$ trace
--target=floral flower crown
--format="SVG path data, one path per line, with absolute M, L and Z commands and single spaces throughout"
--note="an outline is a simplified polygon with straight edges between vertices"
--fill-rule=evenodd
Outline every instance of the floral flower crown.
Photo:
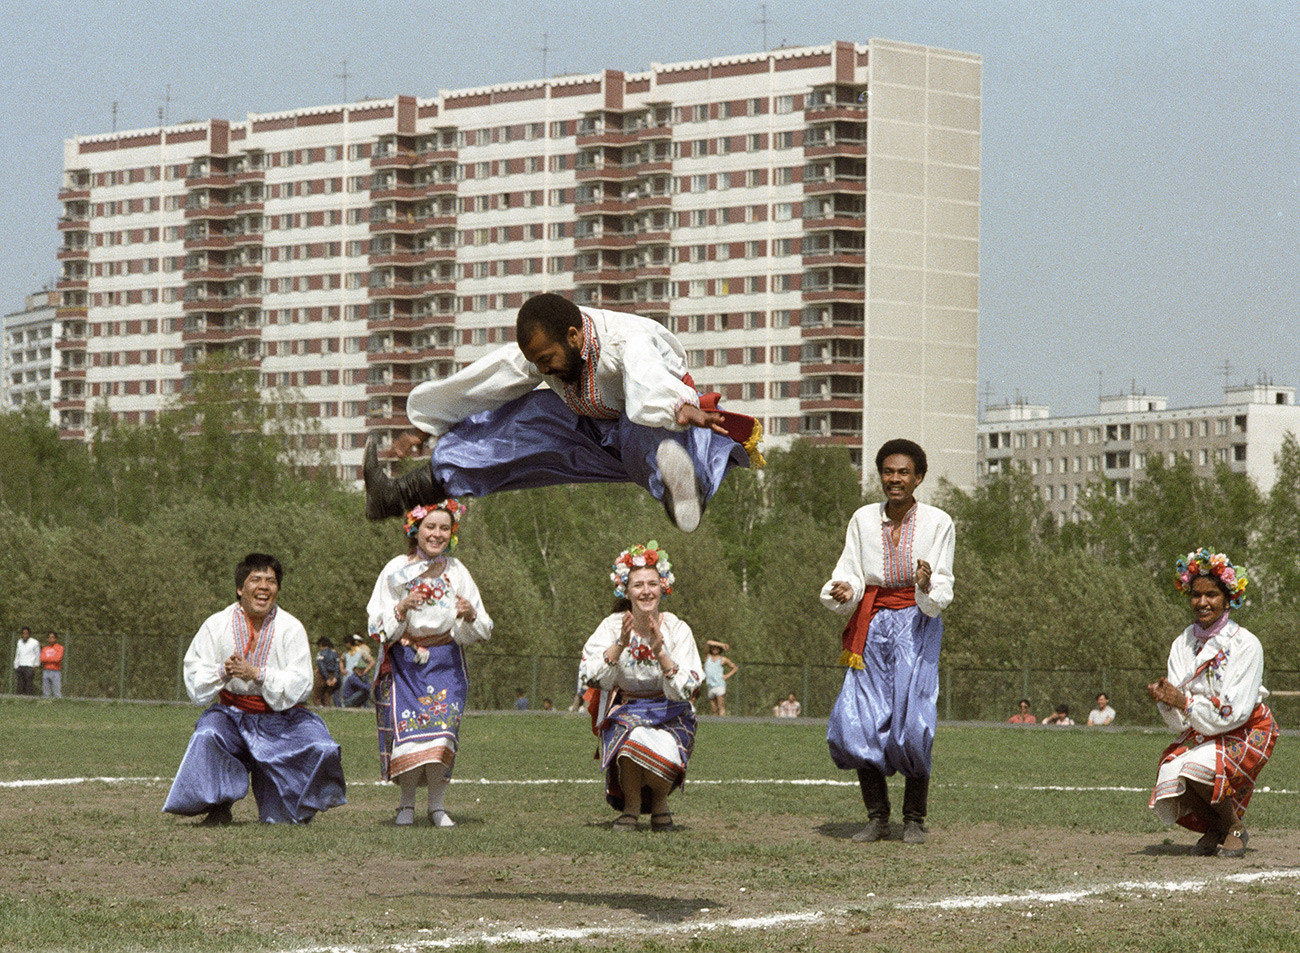
M 1192 581 L 1199 576 L 1211 576 L 1217 578 L 1230 592 L 1229 607 L 1235 609 L 1243 605 L 1244 591 L 1248 582 L 1245 569 L 1234 566 L 1224 553 L 1211 553 L 1206 547 L 1198 549 L 1177 560 L 1175 587 L 1177 591 L 1190 594 Z
M 439 503 L 431 505 L 418 505 L 406 514 L 403 527 L 406 536 L 413 541 L 423 520 L 431 513 L 437 510 L 442 510 L 448 513 L 452 518 L 451 537 L 448 547 L 448 551 L 454 549 L 458 544 L 457 534 L 460 521 L 466 509 L 466 505 L 452 498 L 448 498 Z
M 633 569 L 647 567 L 654 568 L 660 576 L 663 586 L 663 594 L 670 594 L 675 578 L 672 572 L 668 555 L 655 540 L 650 540 L 644 545 L 637 544 L 622 552 L 614 561 L 610 579 L 615 585 L 615 595 L 620 598 L 626 598 L 628 580 Z

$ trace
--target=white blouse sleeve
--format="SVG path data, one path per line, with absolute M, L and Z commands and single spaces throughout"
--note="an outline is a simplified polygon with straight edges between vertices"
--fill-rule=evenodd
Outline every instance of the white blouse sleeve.
M 697 690 L 703 678 L 703 666 L 693 634 L 688 624 L 674 616 L 671 621 L 670 631 L 665 633 L 670 653 L 677 670 L 671 677 L 664 679 L 664 692 L 666 697 L 675 701 L 689 701 Z
M 1241 726 L 1249 719 L 1260 698 L 1263 673 L 1263 653 L 1258 639 L 1243 628 L 1224 646 L 1217 646 L 1218 638 L 1210 639 L 1202 653 L 1223 650 L 1226 655 L 1215 675 L 1197 678 L 1188 689 L 1192 701 L 1186 714 L 1188 724 L 1204 735 L 1217 735 Z
M 458 560 L 449 560 L 454 591 L 456 595 L 464 598 L 473 606 L 474 618 L 471 622 L 458 617 L 450 630 L 453 638 L 461 646 L 484 642 L 490 639 L 493 629 L 493 621 L 484 608 L 481 595 L 468 569 Z
M 618 613 L 606 617 L 588 639 L 582 651 L 579 673 L 583 685 L 607 691 L 613 689 L 618 673 L 618 666 L 608 664 L 605 658 L 605 652 L 609 647 L 617 642 L 621 631 L 622 614 Z
M 449 377 L 422 383 L 412 390 L 407 400 L 407 415 L 413 426 L 439 437 L 456 424 L 473 414 L 496 408 L 535 389 L 544 379 L 532 364 L 526 360 L 517 344 L 508 344 L 493 351 Z
M 862 563 L 863 546 L 862 533 L 863 521 L 861 508 L 850 520 L 846 533 L 846 543 L 829 580 L 823 586 L 820 595 L 820 601 L 827 608 L 840 615 L 850 615 L 855 610 L 865 591 L 865 574 Z M 831 588 L 834 582 L 847 582 L 853 590 L 849 600 L 840 603 L 831 596 Z
M 310 646 L 307 634 L 301 622 L 294 617 L 278 613 L 271 655 L 264 670 L 260 692 L 269 707 L 276 711 L 283 711 L 306 700 L 310 695 L 314 674 Z
M 639 330 L 629 334 L 623 345 L 622 363 L 626 416 L 635 423 L 653 428 L 681 431 L 688 429 L 677 422 L 677 412 L 684 403 L 698 406 L 699 398 L 697 392 L 671 371 L 653 341 Z
M 940 510 L 933 510 L 932 515 L 940 519 L 930 550 L 925 553 L 913 552 L 916 558 L 925 560 L 932 566 L 929 592 L 916 588 L 916 604 L 926 616 L 935 617 L 952 602 L 953 594 L 953 562 L 955 546 L 955 528 L 952 519 Z
M 388 577 L 402 558 L 398 557 L 386 564 L 377 579 L 367 606 L 368 628 L 370 636 L 386 646 L 397 641 L 406 633 L 407 621 L 396 616 L 396 607 L 402 595 L 394 592 L 388 583 Z
M 220 613 L 207 618 L 193 639 L 184 657 L 183 666 L 184 680 L 187 692 L 194 703 L 203 706 L 210 705 L 224 686 L 221 672 L 225 659 L 220 640 Z

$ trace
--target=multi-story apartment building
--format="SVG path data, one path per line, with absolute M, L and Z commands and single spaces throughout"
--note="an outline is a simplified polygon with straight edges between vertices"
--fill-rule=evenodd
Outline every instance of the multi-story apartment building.
M 257 368 L 265 385 L 292 389 L 350 474 L 357 473 L 367 431 L 404 425 L 406 395 L 418 381 L 447 374 L 513 338 L 514 311 L 532 293 L 556 290 L 583 304 L 647 314 L 679 334 L 696 384 L 760 419 L 777 443 L 799 435 L 870 457 L 883 439 L 906 434 L 928 446 L 932 473 L 969 486 L 975 477 L 981 62 L 975 55 L 877 40 L 661 65 L 637 74 L 614 71 L 294 111 L 71 139 L 66 143 L 60 316 L 70 332 L 57 346 L 68 395 L 58 421 L 68 437 L 81 437 L 98 406 L 126 421 L 145 421 L 181 393 L 199 361 L 216 354 Z
M 57 315 L 59 291 L 43 291 L 28 296 L 23 310 L 6 314 L 0 327 L 0 339 L 3 349 L 3 383 L 0 387 L 0 406 L 5 411 L 15 411 L 31 401 L 49 409 L 52 423 L 58 424 L 58 407 L 62 401 L 61 382 L 55 375 L 55 350 L 62 335 L 62 327 Z
M 978 474 L 981 481 L 1017 467 L 1028 473 L 1057 522 L 1076 521 L 1083 515 L 1080 502 L 1090 484 L 1104 479 L 1119 498 L 1128 496 L 1154 456 L 1162 456 L 1169 465 L 1186 458 L 1199 476 L 1210 476 L 1218 463 L 1249 476 L 1263 493 L 1270 490 L 1276 478 L 1275 459 L 1286 433 L 1300 436 L 1300 408 L 1295 405 L 1294 388 L 1259 384 L 1226 387 L 1222 405 L 1170 409 L 1164 396 L 1129 394 L 1101 398 L 1097 415 L 1051 417 L 1049 407 L 1020 402 L 987 407 L 978 428 Z

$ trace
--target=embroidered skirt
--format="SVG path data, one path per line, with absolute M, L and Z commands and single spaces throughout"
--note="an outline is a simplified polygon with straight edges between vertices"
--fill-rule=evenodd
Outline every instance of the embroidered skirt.
M 458 744 L 458 731 L 466 700 L 468 683 L 463 654 L 459 645 L 453 642 L 445 645 L 428 646 L 429 660 L 420 666 L 414 647 L 397 644 L 391 646 L 386 655 L 387 665 L 374 686 L 382 780 L 390 780 L 433 761 L 446 766 L 446 776 L 450 777 Z
M 693 746 L 697 720 L 691 703 L 656 699 L 632 699 L 613 708 L 598 727 L 601 740 L 601 763 L 606 777 L 606 800 L 614 809 L 622 811 L 625 803 L 619 780 L 617 759 L 625 757 L 672 782 L 672 790 L 682 785 Z M 650 799 L 648 793 L 642 792 L 642 812 L 650 812 Z
M 1203 736 L 1190 729 L 1164 751 L 1149 806 L 1164 823 L 1176 823 L 1199 833 L 1208 829 L 1204 818 L 1184 806 L 1179 799 L 1186 789 L 1186 779 L 1213 785 L 1212 803 L 1219 804 L 1225 797 L 1231 799 L 1236 817 L 1241 820 L 1252 795 L 1257 776 L 1270 757 L 1279 733 L 1270 709 L 1265 704 L 1258 704 L 1245 724 L 1217 736 Z
M 847 668 L 843 685 L 828 720 L 827 740 L 834 763 L 843 770 L 872 766 L 889 776 L 898 771 L 908 777 L 929 777 L 931 770 L 931 750 L 937 722 L 938 665 L 942 636 L 942 618 L 928 616 L 913 606 L 901 609 L 882 609 L 872 618 L 863 650 L 863 669 Z

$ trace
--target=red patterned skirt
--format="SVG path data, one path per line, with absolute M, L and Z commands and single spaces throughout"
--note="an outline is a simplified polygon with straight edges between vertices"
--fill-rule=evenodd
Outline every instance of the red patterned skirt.
M 1156 802 L 1179 797 L 1185 790 L 1185 777 L 1213 785 L 1212 802 L 1216 804 L 1227 798 L 1231 799 L 1237 819 L 1243 817 L 1252 794 L 1258 774 L 1270 757 L 1279 733 L 1277 725 L 1269 708 L 1260 702 L 1244 725 L 1216 736 L 1204 736 L 1190 728 L 1162 753 L 1158 778 L 1148 806 L 1158 810 Z M 1174 818 L 1165 818 L 1196 832 L 1204 832 L 1208 829 L 1205 818 L 1187 809 Z M 1214 768 L 1209 767 L 1212 752 Z M 1189 753 L 1202 757 L 1186 758 Z

